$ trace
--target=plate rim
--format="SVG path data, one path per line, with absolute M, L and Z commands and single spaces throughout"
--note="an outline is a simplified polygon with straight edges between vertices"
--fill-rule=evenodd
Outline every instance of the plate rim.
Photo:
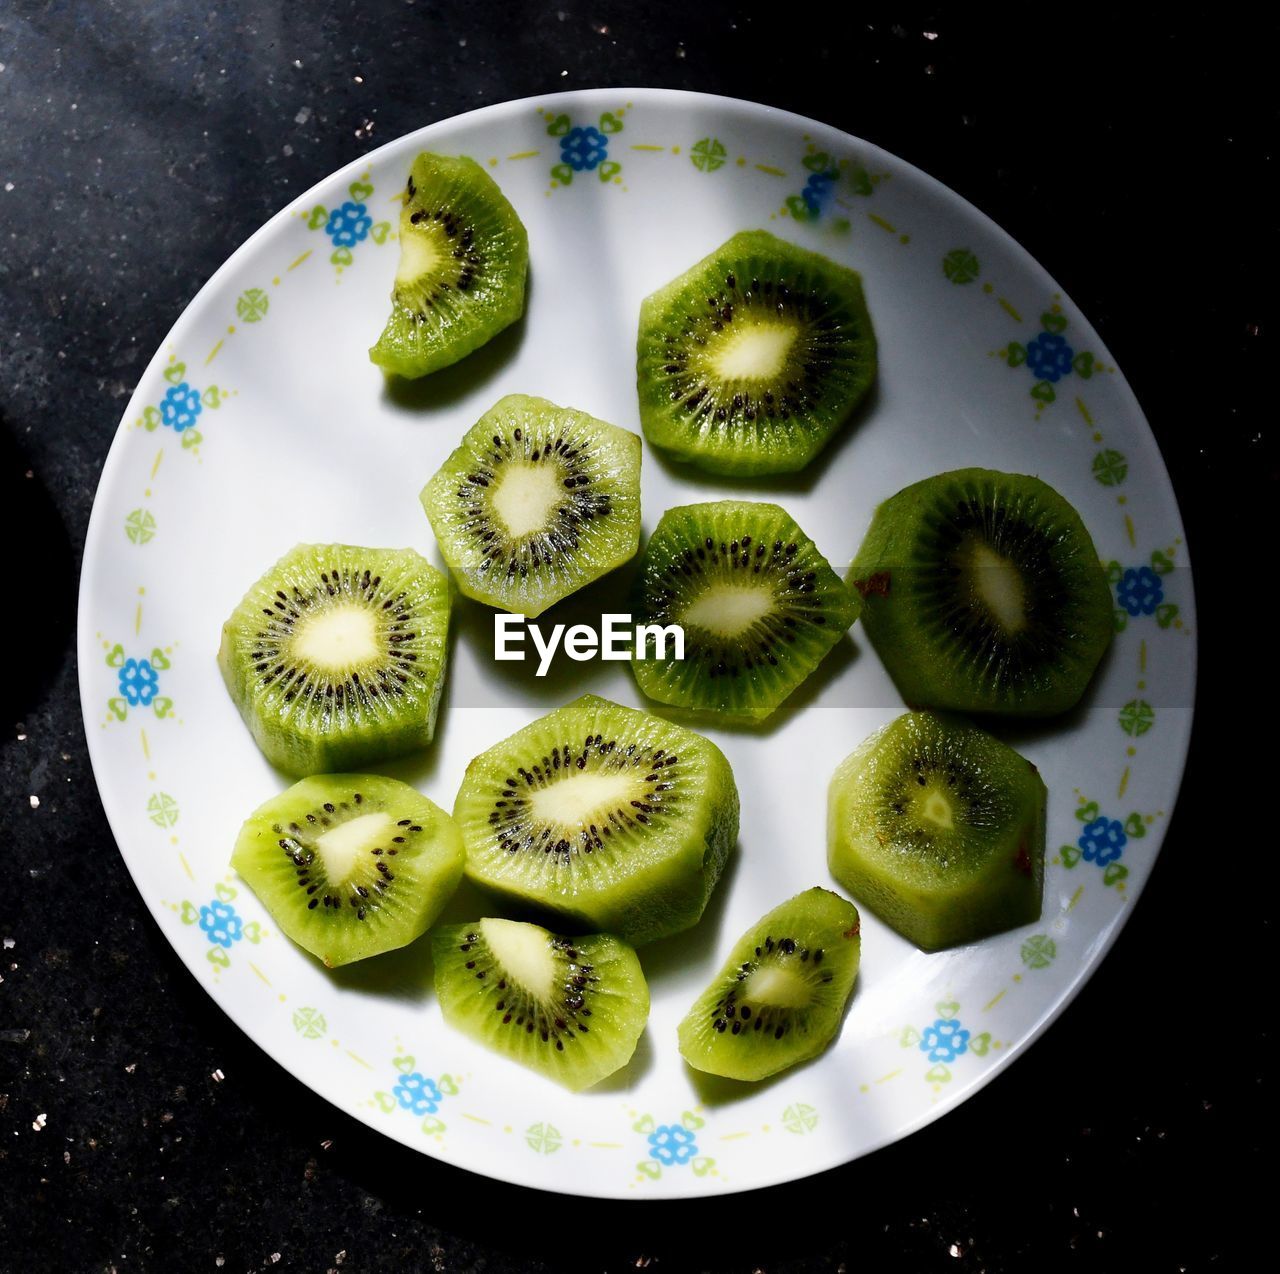
M 866 1158 L 946 1116 L 999 1076 L 1043 1036 L 1098 971 L 1146 888 L 1181 799 L 1196 712 L 1199 660 L 1193 561 L 1178 498 L 1160 443 L 1126 376 L 1085 313 L 1032 253 L 981 208 L 898 153 L 820 120 L 753 100 L 681 89 L 609 86 L 557 91 L 497 102 L 432 121 L 364 152 L 321 178 L 276 211 L 234 249 L 186 303 L 143 368 L 116 427 L 99 474 L 85 536 L 78 582 L 76 655 L 82 720 L 95 786 L 117 850 L 151 920 L 196 984 L 262 1054 L 344 1115 L 441 1164 L 482 1177 L 553 1194 L 660 1202 L 680 1198 L 711 1198 L 771 1188 L 807 1178 Z M 179 339 L 207 297 L 299 208 L 311 205 L 321 190 L 350 179 L 394 150 L 420 143 L 429 133 L 463 124 L 486 123 L 557 103 L 615 101 L 621 94 L 634 104 L 691 105 L 763 119 L 770 124 L 834 134 L 861 153 L 885 156 L 923 188 L 1012 249 L 1081 320 L 1095 339 L 1090 343 L 1117 371 L 1115 385 L 1127 410 L 1141 422 L 1154 464 L 1170 495 L 1173 524 L 1182 541 L 1184 609 L 1190 623 L 1191 654 L 1188 663 L 1188 712 L 1174 727 L 1166 764 L 1173 791 L 1148 872 L 1131 895 L 1124 917 L 1110 927 L 1089 961 L 1022 1035 L 977 1074 L 950 1089 L 948 1100 L 928 1107 L 851 1155 L 838 1153 L 788 1167 L 785 1174 L 769 1181 L 719 1182 L 713 1191 L 685 1188 L 677 1193 L 639 1193 L 586 1178 L 586 1192 L 565 1182 L 528 1182 L 513 1171 L 474 1166 L 401 1136 L 346 1105 L 326 1085 L 301 1077 L 280 1061 L 247 1025 L 250 1015 L 240 1012 L 234 997 L 219 999 L 197 975 L 199 964 L 195 955 L 173 943 L 161 923 L 149 889 L 121 848 L 123 819 L 113 817 L 100 779 L 102 743 L 96 742 L 87 672 L 93 645 L 90 612 L 96 582 L 90 569 L 91 551 L 104 538 L 106 493 L 114 487 L 127 450 L 127 423 L 140 411 L 145 387 L 164 364 L 166 348 Z M 495 1162 L 500 1169 L 508 1162 L 502 1155 Z

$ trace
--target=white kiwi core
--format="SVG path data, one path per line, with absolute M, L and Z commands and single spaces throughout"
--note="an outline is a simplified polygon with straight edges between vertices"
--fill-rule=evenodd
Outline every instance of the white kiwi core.
M 550 1001 L 555 985 L 555 962 L 546 931 L 535 925 L 495 918 L 481 920 L 480 928 L 485 941 L 497 961 L 526 992 L 544 1002 Z
M 297 629 L 293 644 L 296 654 L 316 668 L 331 672 L 339 672 L 361 666 L 377 658 L 380 652 L 377 636 L 377 621 L 374 614 L 363 606 L 352 604 L 341 604 L 316 613 L 304 620 Z
M 680 622 L 686 626 L 699 627 L 725 637 L 735 637 L 745 632 L 775 610 L 775 597 L 772 589 L 766 585 L 757 586 L 715 583 L 698 596 L 681 614 Z
M 709 363 L 721 381 L 769 381 L 775 379 L 785 367 L 788 355 L 797 337 L 797 328 L 788 324 L 761 322 L 729 329 L 709 353 Z
M 490 497 L 492 511 L 512 540 L 548 528 L 555 510 L 566 497 L 562 476 L 556 464 L 513 463 L 502 467 Z
M 330 882 L 340 885 L 350 877 L 361 855 L 379 846 L 396 822 L 388 812 L 374 812 L 358 816 L 330 829 L 317 838 L 315 845 L 324 867 L 325 876 Z

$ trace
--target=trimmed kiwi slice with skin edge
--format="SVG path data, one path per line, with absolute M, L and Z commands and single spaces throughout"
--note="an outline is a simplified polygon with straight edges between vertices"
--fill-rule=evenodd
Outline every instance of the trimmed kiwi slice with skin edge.
M 413 161 L 399 224 L 400 255 L 392 293 L 392 311 L 381 337 L 369 351 L 371 360 L 386 371 L 408 378 L 417 378 L 457 362 L 517 320 L 524 311 L 528 256 L 527 233 L 514 209 L 490 176 L 474 160 L 422 153 Z
M 828 827 L 829 867 L 837 881 L 882 920 L 926 952 L 940 950 L 1036 921 L 1041 915 L 1047 791 L 1035 766 L 997 739 L 963 720 L 929 712 L 907 713 L 866 739 L 838 768 L 830 786 Z
M 1079 701 L 1113 637 L 1112 599 L 1094 544 L 1078 513 L 1060 494 L 1036 477 L 979 469 L 951 471 L 910 485 L 879 506 L 847 577 L 862 596 L 862 626 L 909 706 L 964 712 L 1040 717 L 1066 712 Z
M 674 458 L 721 475 L 776 475 L 802 469 L 825 447 L 866 394 L 876 375 L 876 339 L 857 272 L 759 230 L 739 233 L 642 303 L 639 327 L 637 369 L 641 421 L 646 438 Z
M 637 435 L 573 409 L 559 407 L 541 398 L 512 394 L 499 401 L 473 426 L 420 495 L 445 560 L 464 595 L 529 618 L 634 557 L 639 545 L 641 440 Z
M 414 551 L 338 545 L 297 545 L 254 584 L 223 627 L 218 659 L 227 689 L 267 760 L 292 776 L 349 770 L 422 748 L 431 742 L 445 673 L 449 611 L 448 580 Z
M 537 925 L 498 918 L 487 918 L 472 923 L 441 928 L 431 936 L 437 997 L 446 1023 L 484 1045 L 576 1092 L 590 1087 L 625 1065 L 631 1058 L 649 1015 L 649 993 L 637 955 L 626 943 L 609 934 L 570 937 L 553 933 Z
M 529 725 L 471 761 L 456 799 L 454 813 L 466 845 L 468 878 L 497 895 L 507 905 L 556 917 L 559 927 L 615 933 L 634 946 L 679 932 L 696 924 L 737 840 L 740 800 L 729 763 L 714 743 L 689 729 L 588 694 Z
M 262 805 L 242 826 L 231 862 L 288 937 L 332 968 L 408 945 L 424 932 L 451 897 L 462 877 L 464 854 L 461 836 L 452 818 L 410 786 L 388 778 L 362 774 L 336 774 L 307 777 Z
M 633 609 L 638 623 L 683 626 L 685 636 L 684 659 L 677 660 L 668 652 L 632 660 L 632 669 L 645 696 L 665 703 L 754 722 L 768 717 L 819 664 L 857 617 L 861 600 L 845 586 L 813 543 L 782 508 L 770 503 L 730 500 L 672 508 L 664 514 L 646 545 L 635 586 Z
M 678 1034 L 681 1055 L 695 1069 L 735 1080 L 758 1081 L 822 1053 L 836 1036 L 858 972 L 860 957 L 860 919 L 857 907 L 829 890 L 815 887 L 795 896 L 766 914 L 739 939 L 718 973 L 681 1022 Z

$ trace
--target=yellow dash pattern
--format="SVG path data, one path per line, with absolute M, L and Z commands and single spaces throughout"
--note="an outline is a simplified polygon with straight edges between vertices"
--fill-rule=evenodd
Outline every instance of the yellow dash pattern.
M 159 468 L 164 454 L 163 447 L 158 451 L 152 467 L 150 477 L 154 479 Z
M 1126 532 L 1131 546 L 1136 546 L 1136 535 L 1134 525 L 1130 516 L 1126 513 L 1125 518 Z
M 1076 405 L 1087 426 L 1092 427 L 1094 422 L 1083 399 L 1078 396 L 1075 399 Z
M 374 1069 L 372 1065 L 353 1051 L 349 1050 L 344 1050 L 349 1057 L 366 1069 L 370 1070 Z
M 1066 911 L 1070 912 L 1077 904 L 1084 891 L 1084 885 L 1079 885 L 1073 894 L 1067 905 Z
M 286 268 L 291 271 L 303 264 L 312 254 L 312 250 L 308 250 L 302 254 Z
M 649 144 L 633 144 L 630 148 L 637 151 L 662 152 L 666 150 L 664 146 Z
M 472 1122 L 486 1126 L 491 1126 L 491 1121 L 475 1115 L 466 1112 L 462 1112 L 462 1117 Z
M 1018 322 L 1023 322 L 1022 317 L 1007 299 L 1000 297 L 997 301 L 1005 311 Z
M 1145 638 L 1140 641 L 1139 658 L 1139 662 L 1140 672 L 1145 673 L 1146 668 L 1147 648 Z
M 769 165 L 760 164 L 756 164 L 755 168 L 760 171 L 770 175 L 781 177 L 786 176 L 785 171 Z
M 895 1078 L 902 1073 L 901 1067 L 876 1079 L 872 1082 L 879 1084 L 888 1082 Z
M 194 875 L 190 866 L 184 855 L 179 851 L 179 858 L 184 870 L 190 879 L 194 881 Z
M 225 338 L 219 340 L 215 345 L 205 360 L 205 366 L 209 365 L 217 355 L 225 343 Z
M 1119 785 L 1117 795 L 1117 799 L 1121 798 L 1125 795 L 1130 775 L 1130 767 L 1126 766 L 1123 772 Z
M 745 1138 L 751 1136 L 750 1132 L 746 1131 L 722 1135 L 720 1138 L 721 1141 L 731 1141 Z
M 541 152 L 538 150 L 531 150 L 529 151 L 519 152 L 508 155 L 507 160 L 512 161 L 521 160 L 538 156 Z
M 252 962 L 249 962 L 249 966 L 252 971 L 263 983 L 269 987 L 271 986 L 269 979 L 261 969 Z
M 1001 1001 L 1007 991 L 1007 987 L 998 992 L 983 1008 L 984 1012 L 988 1011 Z
M 142 618 L 142 604 L 140 601 L 137 605 L 135 616 L 135 634 L 139 636 Z
M 141 729 L 140 732 L 142 749 L 145 759 L 150 760 L 150 756 L 149 745 L 145 729 Z
M 622 1148 L 621 1143 L 588 1142 L 588 1147 L 603 1149 L 618 1149 Z
M 874 213 L 867 213 L 868 219 L 888 233 L 896 233 L 896 227 L 885 219 Z

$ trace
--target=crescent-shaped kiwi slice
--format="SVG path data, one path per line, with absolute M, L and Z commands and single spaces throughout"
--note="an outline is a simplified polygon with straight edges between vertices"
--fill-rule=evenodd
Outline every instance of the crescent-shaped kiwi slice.
M 814 887 L 790 899 L 766 914 L 739 939 L 718 973 L 679 1026 L 679 1048 L 686 1061 L 696 1069 L 733 1079 L 757 1081 L 823 1052 L 837 1033 L 858 972 L 860 957 L 860 918 L 856 906 L 827 889 Z
M 460 360 L 518 319 L 523 314 L 528 260 L 527 234 L 520 219 L 493 179 L 474 160 L 423 153 L 414 159 L 399 222 L 400 256 L 392 293 L 392 311 L 380 338 L 370 351 L 371 360 L 386 370 L 408 378 L 420 377 Z

